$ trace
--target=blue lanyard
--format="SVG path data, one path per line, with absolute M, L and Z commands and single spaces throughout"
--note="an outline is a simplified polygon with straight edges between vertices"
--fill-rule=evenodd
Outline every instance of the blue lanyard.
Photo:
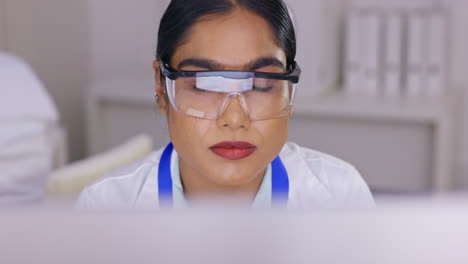
M 172 143 L 170 143 L 163 152 L 160 161 L 158 171 L 158 179 L 159 199 L 161 207 L 172 207 L 173 203 L 172 198 L 172 188 L 171 163 L 171 158 L 174 147 Z M 271 162 L 272 170 L 272 206 L 277 207 L 286 207 L 288 201 L 289 189 L 289 178 L 285 167 L 279 156 Z

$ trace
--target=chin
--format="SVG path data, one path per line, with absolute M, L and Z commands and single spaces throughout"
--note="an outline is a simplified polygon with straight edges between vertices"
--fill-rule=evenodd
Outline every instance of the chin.
M 217 185 L 234 187 L 246 184 L 252 181 L 253 179 L 254 178 L 240 176 L 241 174 L 246 175 L 242 173 L 237 173 L 221 175 L 219 173 L 211 177 L 210 177 L 212 181 L 214 181 Z

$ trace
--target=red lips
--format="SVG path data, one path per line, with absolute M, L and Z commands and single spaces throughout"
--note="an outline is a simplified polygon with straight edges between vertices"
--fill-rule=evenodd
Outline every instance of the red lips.
M 217 144 L 210 147 L 210 150 L 215 154 L 225 159 L 230 160 L 238 160 L 246 158 L 254 153 L 257 147 L 247 142 L 235 141 L 226 141 Z

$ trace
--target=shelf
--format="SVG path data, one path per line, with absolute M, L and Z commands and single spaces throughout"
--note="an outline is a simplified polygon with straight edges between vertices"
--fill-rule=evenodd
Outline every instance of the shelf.
M 314 115 L 334 117 L 362 119 L 367 119 L 391 121 L 401 121 L 427 123 L 433 123 L 445 119 L 451 112 L 452 104 L 450 98 L 426 98 L 422 99 L 416 98 L 393 98 L 371 97 L 364 98 L 362 97 L 351 97 L 338 93 L 325 96 L 305 97 L 298 96 L 295 100 L 295 114 L 302 115 Z
M 125 104 L 140 105 L 142 106 L 155 105 L 155 81 L 143 75 L 133 75 L 126 78 L 115 78 L 108 80 L 95 83 L 89 87 L 89 98 L 103 102 L 107 102 Z

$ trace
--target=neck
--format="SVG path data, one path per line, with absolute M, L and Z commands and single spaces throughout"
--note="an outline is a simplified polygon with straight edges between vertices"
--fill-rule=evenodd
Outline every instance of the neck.
M 179 159 L 180 176 L 185 195 L 187 199 L 192 201 L 197 200 L 201 200 L 209 198 L 222 199 L 228 199 L 226 200 L 234 199 L 241 202 L 251 203 L 255 197 L 263 180 L 264 176 L 266 172 L 266 168 L 252 178 L 253 180 L 243 184 L 235 185 L 224 185 L 218 184 L 210 180 L 209 177 L 199 173 L 191 167 L 186 164 L 182 159 Z

